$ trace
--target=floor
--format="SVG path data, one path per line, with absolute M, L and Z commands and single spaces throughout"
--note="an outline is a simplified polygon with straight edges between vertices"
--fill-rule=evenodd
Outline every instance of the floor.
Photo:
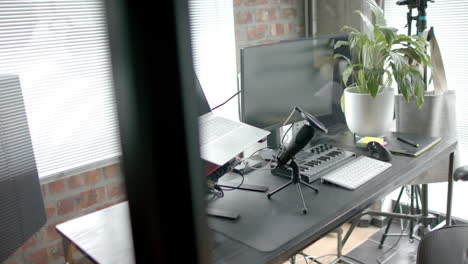
M 398 220 L 390 228 L 389 234 L 393 234 L 396 236 L 387 237 L 382 249 L 379 249 L 379 244 L 384 230 L 373 226 L 365 228 L 356 228 L 343 249 L 343 254 L 349 258 L 344 257 L 345 263 L 356 264 L 364 263 L 367 264 L 410 264 L 415 263 L 418 244 L 418 240 L 414 238 L 411 243 L 406 231 L 409 229 L 407 227 L 402 237 L 401 224 Z M 336 233 L 331 233 L 304 250 L 304 253 L 317 258 L 321 263 L 325 264 L 332 263 L 336 258 L 336 250 L 337 246 Z M 295 263 L 299 264 L 306 263 L 316 263 L 306 259 L 301 255 L 297 255 Z M 344 234 L 350 225 L 346 224 L 343 226 Z

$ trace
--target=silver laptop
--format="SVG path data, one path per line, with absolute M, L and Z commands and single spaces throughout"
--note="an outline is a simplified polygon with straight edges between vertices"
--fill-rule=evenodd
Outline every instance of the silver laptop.
M 200 114 L 198 120 L 199 124 L 200 148 L 201 158 L 206 161 L 219 165 L 223 165 L 255 143 L 263 139 L 270 134 L 270 132 L 241 122 L 232 120 L 219 116 L 218 116 L 211 111 L 198 79 L 195 75 L 195 82 L 200 104 Z

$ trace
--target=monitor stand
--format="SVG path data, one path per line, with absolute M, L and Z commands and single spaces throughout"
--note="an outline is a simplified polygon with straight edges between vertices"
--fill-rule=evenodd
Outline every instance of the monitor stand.
M 281 130 L 282 129 L 278 128 L 271 131 L 270 135 L 268 135 L 267 140 L 267 147 L 274 148 L 279 147 L 281 144 Z

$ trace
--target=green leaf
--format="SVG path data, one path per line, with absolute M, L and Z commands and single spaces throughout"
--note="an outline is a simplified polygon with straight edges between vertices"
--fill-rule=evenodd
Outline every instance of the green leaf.
M 421 73 L 417 67 L 410 67 L 408 74 L 411 78 L 411 82 L 413 85 L 413 91 L 417 101 L 418 107 L 421 108 L 424 103 L 425 84 Z
M 392 74 L 389 70 L 385 69 L 385 73 L 387 74 L 387 79 L 384 85 L 382 85 L 382 90 L 387 87 L 392 87 L 393 81 Z M 381 90 L 380 92 L 382 92 Z
M 367 85 L 364 68 L 361 68 L 358 72 L 357 84 L 357 88 L 359 93 L 369 93 L 369 91 Z
M 341 47 L 342 46 L 349 46 L 349 42 L 347 41 L 337 41 L 334 47 L 334 49 L 337 49 Z
M 348 64 L 352 64 L 351 60 L 347 57 L 341 54 L 335 54 L 334 57 L 335 59 L 340 58 L 342 58 L 346 60 Z
M 422 58 L 414 49 L 408 48 L 399 48 L 401 49 L 396 49 L 391 52 L 394 53 L 401 53 L 414 60 L 418 62 L 418 63 L 422 63 Z
M 343 26 L 340 30 L 341 31 L 349 30 L 355 32 L 359 32 L 359 30 L 353 27 L 347 25 Z
M 385 38 L 387 45 L 392 46 L 396 36 L 397 31 L 399 31 L 395 28 L 382 26 L 378 25 L 380 26 L 377 26 L 382 33 L 385 37 Z
M 397 53 L 393 51 L 390 51 L 389 54 L 390 57 L 393 65 L 394 65 L 393 71 L 395 73 L 403 71 L 408 62 L 407 61 L 404 57 Z
M 383 77 L 385 73 L 386 72 L 382 69 L 376 68 L 371 68 L 373 69 L 366 68 L 364 72 L 365 72 L 365 77 L 367 82 L 367 86 L 370 94 L 375 98 L 375 97 L 379 91 L 383 83 Z
M 370 9 L 373 13 L 375 17 L 376 23 L 378 25 L 386 26 L 386 21 L 385 19 L 383 10 L 380 7 L 374 0 L 369 0 L 367 1 L 370 6 Z
M 348 86 L 348 82 L 349 78 L 354 71 L 355 68 L 358 68 L 362 66 L 363 65 L 355 64 L 353 65 L 349 65 L 343 70 L 342 77 L 343 82 L 345 86 Z
M 360 11 L 359 10 L 355 10 L 354 13 L 356 13 L 360 15 L 362 20 L 363 20 L 365 24 L 368 28 L 370 32 L 372 32 L 374 28 L 374 25 L 373 24 L 367 16 Z
M 410 77 L 408 77 L 406 67 L 405 69 L 397 72 L 393 66 L 393 74 L 399 90 L 402 95 L 409 104 L 410 100 L 410 95 L 412 94 L 411 83 Z

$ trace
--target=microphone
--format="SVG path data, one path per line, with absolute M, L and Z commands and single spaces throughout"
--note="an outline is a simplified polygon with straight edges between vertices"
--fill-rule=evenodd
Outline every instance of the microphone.
M 289 144 L 285 151 L 278 157 L 278 167 L 285 165 L 290 159 L 291 161 L 292 157 L 305 147 L 313 137 L 315 132 L 314 128 L 310 125 L 309 124 L 305 124 L 299 131 L 295 137 Z
M 295 107 L 295 110 L 301 113 L 301 116 L 308 122 L 310 126 L 314 127 L 320 130 L 324 133 L 328 133 L 328 130 L 323 123 L 320 122 L 317 118 L 298 107 Z

